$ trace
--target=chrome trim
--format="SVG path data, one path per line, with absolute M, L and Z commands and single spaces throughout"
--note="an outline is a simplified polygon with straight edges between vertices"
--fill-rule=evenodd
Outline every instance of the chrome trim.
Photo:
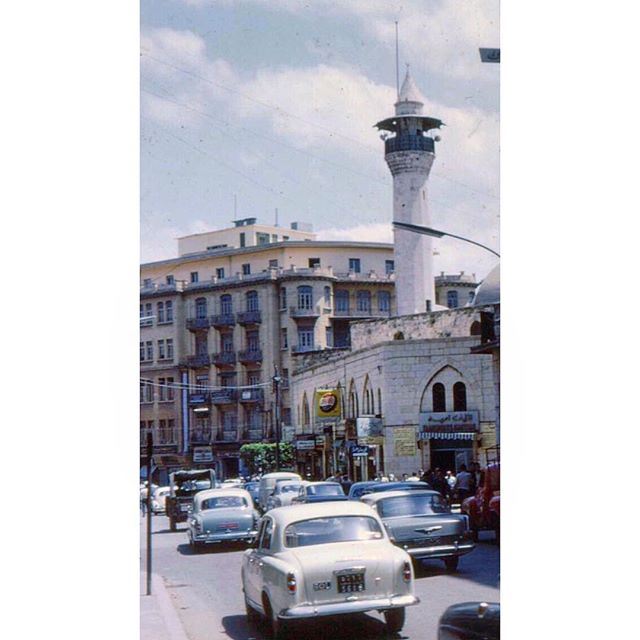
M 287 609 L 280 610 L 279 618 L 292 619 L 326 616 L 362 612 L 373 610 L 383 610 L 415 605 L 421 602 L 419 598 L 411 594 L 405 595 L 395 595 L 388 597 L 348 602 L 342 602 L 322 604 L 303 604 Z

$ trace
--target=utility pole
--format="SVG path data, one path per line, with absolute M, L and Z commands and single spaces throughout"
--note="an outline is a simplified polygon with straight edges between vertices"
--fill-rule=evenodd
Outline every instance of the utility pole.
M 146 543 L 146 591 L 147 595 L 151 595 L 152 558 L 152 540 L 151 533 L 152 517 L 151 506 L 152 502 L 151 493 L 151 487 L 152 483 L 151 478 L 151 473 L 153 449 L 153 434 L 150 429 L 147 433 L 146 442 L 147 472 L 147 483 L 146 510 L 147 520 Z
M 274 364 L 274 375 L 272 379 L 275 396 L 275 431 L 274 429 L 275 441 L 276 471 L 280 471 L 280 405 L 281 401 L 280 394 L 280 385 L 282 381 L 279 374 L 277 365 Z

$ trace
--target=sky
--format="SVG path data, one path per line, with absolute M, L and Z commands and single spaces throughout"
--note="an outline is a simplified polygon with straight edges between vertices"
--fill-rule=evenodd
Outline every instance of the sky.
M 230 226 L 234 217 L 257 217 L 259 222 L 274 223 L 276 208 L 281 226 L 296 221 L 311 223 L 320 238 L 391 242 L 392 184 L 376 122 L 393 114 L 396 95 L 395 20 L 399 23 L 400 82 L 407 64 L 425 99 L 425 114 L 441 119 L 447 125 L 440 131 L 428 194 L 433 227 L 472 239 L 499 251 L 499 64 L 481 64 L 478 47 L 499 47 L 499 3 L 495 0 L 404 0 L 141 0 L 141 260 L 145 262 L 177 256 L 177 236 Z M 486 251 L 455 239 L 435 240 L 434 271 L 475 273 L 480 280 L 498 260 Z

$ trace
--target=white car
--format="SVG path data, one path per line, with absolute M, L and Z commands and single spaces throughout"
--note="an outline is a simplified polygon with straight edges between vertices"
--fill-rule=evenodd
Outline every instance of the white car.
M 281 480 L 276 482 L 274 492 L 268 497 L 266 505 L 266 511 L 274 508 L 291 505 L 293 500 L 299 495 L 299 490 L 302 485 L 301 481 Z
M 151 509 L 154 514 L 164 513 L 166 509 L 166 505 L 165 504 L 166 498 L 170 493 L 171 489 L 168 485 L 164 487 L 159 487 L 155 488 L 152 492 Z
M 354 501 L 346 501 L 277 508 L 270 511 L 261 519 L 254 547 L 244 553 L 241 574 L 247 616 L 251 622 L 264 615 L 270 623 L 274 640 L 284 637 L 288 621 L 378 610 L 383 613 L 389 633 L 398 633 L 404 625 L 406 607 L 420 602 L 414 594 L 414 577 L 411 559 L 407 552 L 391 544 L 380 517 L 370 506 Z

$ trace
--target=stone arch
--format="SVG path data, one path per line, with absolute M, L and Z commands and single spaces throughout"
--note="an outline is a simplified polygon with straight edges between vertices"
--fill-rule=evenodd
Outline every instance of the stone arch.
M 364 385 L 363 386 L 362 403 L 363 414 L 370 415 L 375 413 L 375 404 L 374 400 L 373 391 L 370 380 L 368 374 L 365 377 Z
M 309 403 L 306 390 L 303 395 L 302 404 L 302 426 L 303 428 L 310 425 L 310 412 Z
M 446 393 L 446 401 L 448 410 L 453 410 L 453 384 L 459 381 L 464 382 L 467 390 L 468 401 L 472 405 L 476 403 L 480 406 L 480 400 L 479 395 L 481 387 L 480 382 L 475 374 L 464 370 L 460 365 L 449 360 L 445 359 L 435 364 L 416 389 L 416 401 L 420 411 L 430 411 L 432 399 L 431 390 L 434 383 L 441 382 L 445 383 Z
M 359 414 L 359 407 L 358 396 L 356 388 L 355 382 L 352 377 L 349 385 L 348 400 L 348 409 L 347 413 L 349 418 L 356 418 Z

